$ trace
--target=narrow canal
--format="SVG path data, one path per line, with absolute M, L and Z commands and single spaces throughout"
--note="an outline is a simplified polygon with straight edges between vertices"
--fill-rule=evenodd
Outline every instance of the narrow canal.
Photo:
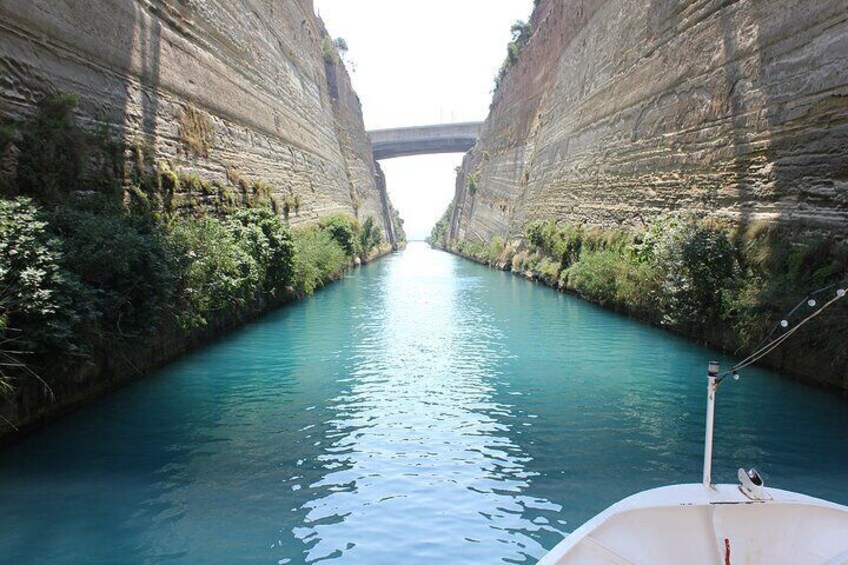
M 570 531 L 614 501 L 650 486 L 700 481 L 706 364 L 716 353 L 567 296 L 413 243 L 405 252 L 359 270 L 306 301 L 286 307 L 63 420 L 2 453 L 0 464 L 0 561 L 7 563 L 311 563 L 323 560 L 357 564 L 422 563 L 532 563 Z M 740 381 L 721 387 L 718 400 L 715 479 L 733 483 L 738 466 L 755 465 L 766 474 L 767 483 L 848 504 L 848 401 L 760 369 L 749 369 Z

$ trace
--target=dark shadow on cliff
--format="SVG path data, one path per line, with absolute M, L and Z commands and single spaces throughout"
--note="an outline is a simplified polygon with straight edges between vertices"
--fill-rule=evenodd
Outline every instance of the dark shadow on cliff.
M 152 170 L 157 140 L 158 88 L 160 69 L 161 27 L 156 10 L 137 0 L 119 0 L 107 3 L 54 2 L 46 0 L 20 0 L 0 3 L 0 68 L 5 87 L 0 92 L 0 117 L 4 132 L 11 131 L 10 144 L 0 147 L 4 172 L 0 193 L 8 197 L 21 195 L 33 197 L 46 211 L 72 202 L 119 205 L 124 199 L 124 184 L 131 181 L 126 159 L 138 152 L 151 156 L 144 165 Z M 20 414 L 37 414 L 49 392 L 33 379 L 22 379 L 17 393 L 1 409 L 0 417 L 10 409 Z M 90 361 L 81 360 L 73 371 L 75 379 L 50 379 L 56 398 L 77 395 L 97 373 Z M 133 372 L 132 364 L 119 347 L 105 353 L 106 382 L 123 372 Z M 33 360 L 32 365 L 48 379 L 51 371 L 44 372 L 49 360 Z
M 732 131 L 730 142 L 733 160 L 731 167 L 735 189 L 735 202 L 738 212 L 739 233 L 744 232 L 751 219 L 752 196 L 748 174 L 751 160 L 754 156 L 747 135 L 750 130 L 747 120 L 748 109 L 744 96 L 751 87 L 751 82 L 740 67 L 736 45 L 737 31 L 732 20 L 734 7 L 729 7 L 720 10 L 719 14 L 721 27 L 725 77 Z M 716 194 L 711 194 L 709 203 L 715 207 L 720 204 Z
M 160 70 L 161 46 L 161 23 L 158 17 L 146 15 L 139 2 L 135 2 L 135 8 L 137 12 L 137 23 L 136 30 L 140 47 L 141 63 L 140 75 L 141 91 L 141 132 L 145 143 L 153 147 L 155 152 L 157 141 L 157 117 L 159 109 L 158 90 Z

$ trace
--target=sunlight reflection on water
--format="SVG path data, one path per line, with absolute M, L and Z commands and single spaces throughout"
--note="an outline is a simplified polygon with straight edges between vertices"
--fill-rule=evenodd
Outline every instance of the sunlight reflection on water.
M 716 354 L 691 343 L 525 281 L 413 244 L 403 253 L 357 271 L 308 300 L 286 307 L 57 423 L 7 451 L 0 463 L 0 554 L 8 563 L 313 563 L 331 559 L 344 564 L 443 563 L 532 563 L 575 527 L 616 500 L 645 488 L 700 480 L 706 362 Z M 718 403 L 714 477 L 732 482 L 737 466 L 754 464 L 766 471 L 772 485 L 848 503 L 848 404 L 843 398 L 752 368 L 740 382 L 722 388 Z

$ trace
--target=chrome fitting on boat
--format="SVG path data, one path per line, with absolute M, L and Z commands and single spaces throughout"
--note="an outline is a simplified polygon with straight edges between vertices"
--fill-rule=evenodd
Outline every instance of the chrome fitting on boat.
M 770 498 L 764 491 L 764 480 L 758 471 L 754 468 L 747 470 L 740 468 L 738 471 L 738 478 L 741 484 L 740 489 L 747 497 L 753 500 L 766 500 Z

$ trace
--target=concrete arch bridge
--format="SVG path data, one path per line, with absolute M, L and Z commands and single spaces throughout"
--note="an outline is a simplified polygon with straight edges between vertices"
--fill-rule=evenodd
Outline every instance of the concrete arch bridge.
M 382 160 L 406 156 L 429 154 L 454 153 L 464 153 L 473 147 L 479 135 L 483 122 L 466 122 L 459 123 L 374 130 L 368 132 L 372 144 L 375 160 Z

